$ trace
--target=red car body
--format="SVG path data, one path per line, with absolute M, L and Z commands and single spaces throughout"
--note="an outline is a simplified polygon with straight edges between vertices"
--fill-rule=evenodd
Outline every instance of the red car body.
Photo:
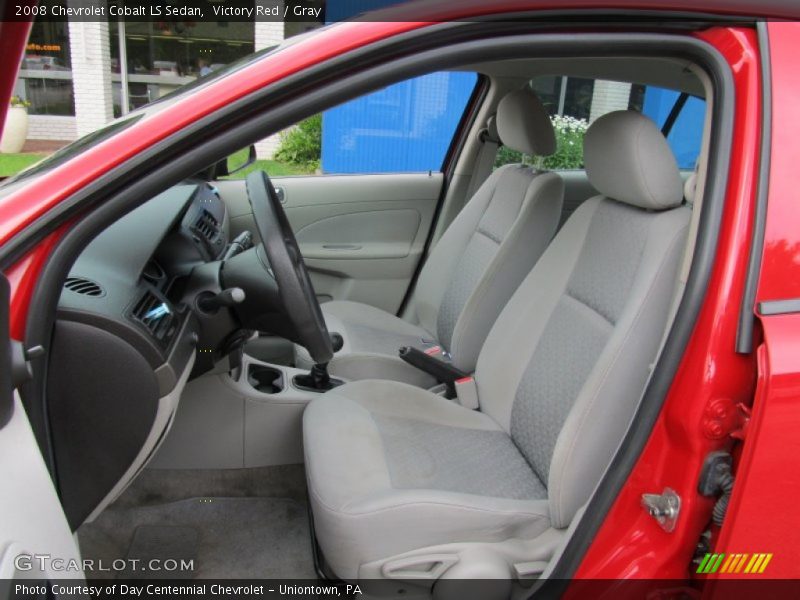
M 760 315 L 756 307 L 762 302 L 800 298 L 800 205 L 796 197 L 796 170 L 800 164 L 800 75 L 795 62 L 800 49 L 800 23 L 775 21 L 767 24 L 769 78 L 762 70 L 763 49 L 754 28 L 721 25 L 696 34 L 721 52 L 732 69 L 735 87 L 735 122 L 725 205 L 714 264 L 701 312 L 679 369 L 646 446 L 576 574 L 580 578 L 685 578 L 698 540 L 707 523 L 713 500 L 699 495 L 696 488 L 703 456 L 728 444 L 731 435 L 743 440 L 736 458 L 736 485 L 723 529 L 713 532 L 716 552 L 773 552 L 769 578 L 798 577 L 800 513 L 795 507 L 800 491 L 800 313 Z M 507 0 L 500 2 L 427 3 L 417 8 L 418 21 L 342 23 L 307 37 L 227 77 L 182 98 L 14 191 L 0 203 L 0 247 L 15 239 L 77 191 L 177 131 L 245 95 L 327 59 L 437 21 L 540 10 L 563 11 L 595 8 L 654 9 L 640 1 L 568 1 Z M 24 336 L 27 311 L 40 270 L 65 227 L 53 231 L 6 271 L 11 284 L 11 334 L 18 340 Z M 757 318 L 755 351 L 748 356 L 735 352 L 738 323 L 751 250 L 762 255 L 754 313 Z M 676 0 L 658 3 L 658 10 L 756 16 L 790 16 L 778 6 Z M 642 493 L 659 492 L 669 485 L 682 497 L 682 518 L 673 532 L 664 532 L 639 504 Z M 759 168 L 769 156 L 768 199 L 763 248 L 753 248 Z M 0 37 L 4 56 L 19 56 L 30 26 L 24 23 L 3 23 Z M 765 138 L 761 129 L 764 97 L 771 103 L 772 129 Z M 12 81 L 14 73 L 5 72 L 1 83 Z M 730 576 L 717 574 L 706 577 L 713 580 Z M 15 60 L 5 60 L 7 72 Z

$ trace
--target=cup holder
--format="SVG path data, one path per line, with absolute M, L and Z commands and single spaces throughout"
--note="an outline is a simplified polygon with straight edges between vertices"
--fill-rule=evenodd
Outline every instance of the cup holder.
M 247 376 L 248 383 L 259 392 L 267 394 L 276 394 L 282 391 L 284 388 L 283 374 L 281 370 L 263 365 L 250 365 L 248 369 Z

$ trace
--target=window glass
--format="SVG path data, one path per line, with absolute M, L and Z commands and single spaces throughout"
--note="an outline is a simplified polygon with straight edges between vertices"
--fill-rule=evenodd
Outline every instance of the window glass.
M 70 116 L 75 114 L 72 78 L 58 78 L 27 76 L 18 81 L 18 87 L 23 86 L 21 91 L 17 95 L 29 102 L 28 112 L 32 115 L 49 115 Z
M 108 139 L 117 133 L 135 124 L 144 115 L 140 114 L 123 119 L 116 120 L 108 125 L 81 138 L 14 176 L 3 180 L 0 184 L 0 198 L 15 191 L 19 188 L 18 184 L 61 165 L 88 149 Z
M 557 139 L 557 151 L 553 156 L 532 158 L 502 146 L 497 155 L 495 166 L 517 162 L 532 163 L 541 168 L 552 169 L 583 169 L 583 137 L 591 122 L 606 113 L 618 110 L 634 110 L 650 117 L 662 130 L 681 95 L 679 92 L 658 87 L 605 80 L 597 80 L 559 76 L 542 76 L 532 80 L 530 84 L 550 113 Z M 693 169 L 700 149 L 705 113 L 705 103 L 702 99 L 690 96 L 685 101 L 668 132 L 667 139 L 681 169 Z
M 705 117 L 705 100 L 690 96 L 686 100 L 668 132 L 667 139 L 681 169 L 694 169 L 701 143 Z M 672 90 L 649 86 L 646 92 L 642 112 L 652 118 L 660 127 L 664 125 L 680 97 L 680 93 Z
M 27 70 L 58 71 L 69 71 L 71 66 L 69 40 L 66 19 L 58 20 L 54 16 L 54 20 L 42 21 L 34 19 L 21 68 Z
M 131 21 L 124 24 L 125 49 L 128 78 L 128 110 L 133 110 L 164 96 L 184 85 L 220 69 L 224 66 L 254 52 L 254 22 L 167 21 L 159 22 L 141 22 Z M 121 28 L 118 23 L 112 23 L 110 29 L 110 52 L 113 77 L 112 90 L 115 117 L 122 114 L 122 103 L 120 49 Z
M 477 81 L 476 73 L 454 72 L 437 72 L 392 85 L 326 111 L 320 120 L 320 171 L 327 174 L 340 173 L 376 173 L 438 171 L 442 169 L 444 159 Z M 292 132 L 283 135 L 283 146 Z
M 29 103 L 28 112 L 33 115 L 57 115 L 66 116 L 75 115 L 68 29 L 66 20 L 54 20 L 42 21 L 36 20 L 33 24 L 23 60 L 20 66 L 20 77 L 15 85 L 14 95 L 18 96 Z

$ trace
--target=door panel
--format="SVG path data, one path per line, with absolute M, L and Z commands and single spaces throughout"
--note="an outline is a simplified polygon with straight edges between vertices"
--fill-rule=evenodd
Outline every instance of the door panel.
M 296 237 L 306 259 L 352 259 L 403 258 L 409 255 L 413 241 L 416 237 L 421 220 L 421 215 L 416 209 L 393 209 L 381 211 L 367 211 L 334 216 L 317 221 L 303 227 L 296 232 Z
M 411 174 L 343 175 L 274 178 L 274 185 L 283 190 L 285 210 L 295 232 L 320 300 L 345 299 L 367 303 L 392 313 L 397 311 L 421 257 L 443 184 L 443 175 L 439 173 L 417 173 Z M 243 180 L 217 182 L 217 187 L 230 212 L 232 236 L 248 229 L 257 236 Z
M 42 563 L 33 555 L 42 555 L 63 561 L 62 566 L 73 560 L 79 565 L 79 553 L 40 450 L 17 392 L 12 387 L 12 366 L 11 341 L 8 330 L 9 320 L 9 285 L 5 277 L 0 275 L 0 374 L 0 399 L 3 409 L 0 424 L 0 479 L 3 489 L 0 499 L 0 577 L 9 587 L 15 579 L 32 579 L 83 578 L 82 569 L 52 571 L 53 563 L 45 558 Z

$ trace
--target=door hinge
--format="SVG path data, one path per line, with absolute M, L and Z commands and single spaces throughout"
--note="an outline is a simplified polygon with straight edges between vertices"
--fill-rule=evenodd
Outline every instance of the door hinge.
M 672 532 L 675 528 L 676 522 L 679 515 L 681 503 L 680 498 L 676 492 L 667 486 L 661 494 L 643 494 L 641 500 L 641 504 L 648 512 L 666 532 Z
M 706 437 L 713 440 L 721 439 L 727 436 L 741 440 L 745 438 L 751 415 L 750 409 L 742 402 L 735 403 L 731 398 L 715 398 L 707 404 L 704 413 L 702 423 L 703 432 Z

